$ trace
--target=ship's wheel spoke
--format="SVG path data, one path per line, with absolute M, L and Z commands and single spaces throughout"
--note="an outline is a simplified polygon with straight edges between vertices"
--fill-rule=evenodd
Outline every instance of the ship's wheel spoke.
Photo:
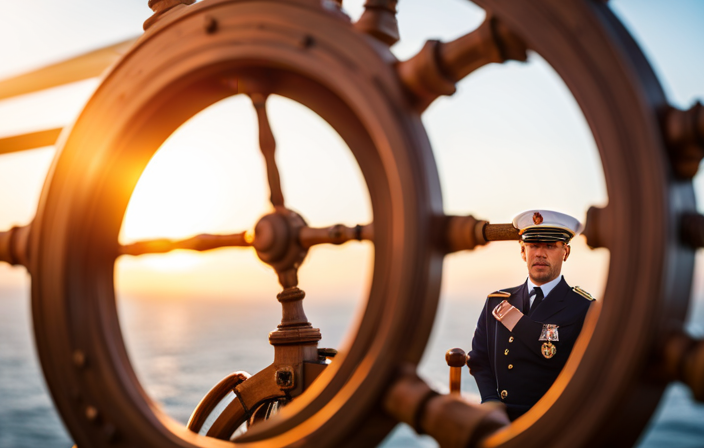
M 29 268 L 29 237 L 31 229 L 31 224 L 20 227 L 16 226 L 6 231 L 0 231 L 0 262 L 5 262 L 14 265 L 22 265 Z
M 488 15 L 484 22 L 475 30 L 453 41 L 445 43 L 435 40 L 428 41 L 418 54 L 409 59 L 398 64 L 397 68 L 400 78 L 410 93 L 412 102 L 418 111 L 423 111 L 436 99 L 442 95 L 452 95 L 456 89 L 454 84 L 488 63 L 502 63 L 508 60 L 527 61 L 526 44 L 515 34 L 494 17 Z
M 229 234 L 202 234 L 182 240 L 160 239 L 146 240 L 119 246 L 119 254 L 136 256 L 147 254 L 167 253 L 176 249 L 201 251 L 205 251 L 226 247 L 242 247 L 269 248 L 272 243 L 273 234 L 270 225 L 265 225 L 257 232 L 244 232 Z M 484 220 L 479 220 L 470 215 L 464 216 L 453 216 L 449 215 L 444 217 L 445 229 L 439 243 L 447 253 L 473 249 L 477 246 L 484 245 L 492 241 L 518 240 L 518 231 L 510 224 L 492 224 Z M 372 223 L 350 227 L 340 224 L 319 228 L 306 226 L 301 219 L 297 226 L 290 226 L 289 230 L 298 236 L 289 241 L 286 237 L 280 244 L 297 244 L 300 250 L 305 251 L 314 245 L 327 244 L 339 245 L 351 241 L 372 241 L 374 237 L 374 227 Z M 0 261 L 12 264 L 29 265 L 29 253 L 26 246 L 32 225 L 14 228 L 0 233 Z M 609 247 L 608 234 L 602 230 L 608 226 L 609 208 L 590 207 L 583 232 L 590 247 Z M 683 221 L 682 237 L 693 247 L 701 247 L 703 238 L 696 239 L 704 225 L 702 220 L 697 214 Z
M 470 250 L 493 241 L 507 241 L 519 239 L 519 231 L 511 224 L 492 224 L 487 221 L 476 219 L 472 215 L 462 216 L 453 216 L 449 215 L 444 217 L 444 231 L 438 243 L 447 253 Z M 581 233 L 587 238 L 587 244 L 592 248 L 609 248 L 611 243 L 607 229 L 611 226 L 610 221 L 613 217 L 612 210 L 608 207 L 603 208 L 592 206 L 588 211 L 584 229 Z M 704 238 L 697 235 L 704 235 L 704 220 L 697 215 L 688 215 L 682 222 L 682 238 L 693 247 L 701 247 L 704 243 L 700 243 Z
M 315 245 L 328 244 L 339 245 L 351 241 L 373 241 L 374 231 L 373 223 L 363 225 L 358 225 L 351 227 L 339 224 L 323 228 L 304 227 L 300 229 L 298 241 L 301 246 L 306 249 Z
M 518 230 L 511 224 L 491 224 L 487 221 L 483 220 L 478 220 L 471 215 L 463 216 L 455 216 L 447 215 L 444 221 L 444 232 L 440 232 L 441 236 L 438 244 L 443 248 L 446 253 L 451 253 L 466 250 L 471 250 L 478 246 L 484 245 L 492 241 L 504 241 L 519 240 L 519 235 Z
M 247 232 L 221 235 L 213 234 L 201 234 L 190 238 L 179 240 L 162 239 L 146 240 L 120 246 L 119 250 L 121 255 L 138 255 L 160 253 L 166 253 L 178 249 L 184 249 L 198 251 L 205 251 L 225 247 L 247 247 L 251 246 L 251 238 Z
M 281 186 L 279 171 L 277 166 L 275 157 L 276 143 L 269 121 L 266 106 L 268 94 L 258 93 L 249 93 L 251 99 L 257 115 L 259 130 L 259 140 L 260 148 L 265 160 L 269 187 L 270 189 L 270 201 L 274 207 L 280 206 L 284 207 L 284 198 Z
M 502 403 L 490 401 L 481 405 L 468 402 L 458 394 L 439 394 L 417 375 L 414 365 L 402 365 L 399 369 L 399 375 L 390 386 L 384 396 L 383 403 L 384 411 L 400 422 L 406 423 L 418 433 L 431 435 L 442 446 L 460 446 L 464 447 L 477 446 L 477 441 L 510 424 Z

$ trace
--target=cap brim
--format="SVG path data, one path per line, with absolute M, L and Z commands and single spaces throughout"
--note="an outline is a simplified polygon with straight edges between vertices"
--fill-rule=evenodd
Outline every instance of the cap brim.
M 556 241 L 568 242 L 575 236 L 571 229 L 556 226 L 554 227 L 550 227 L 543 225 L 538 226 L 532 226 L 521 230 L 520 234 L 522 241 L 527 242 L 558 242 Z

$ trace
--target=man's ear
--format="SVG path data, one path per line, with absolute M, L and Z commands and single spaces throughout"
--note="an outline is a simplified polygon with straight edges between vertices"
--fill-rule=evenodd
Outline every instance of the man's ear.
M 571 251 L 571 247 L 570 246 L 566 244 L 565 247 L 565 253 L 563 261 L 566 261 L 569 256 Z
M 526 262 L 525 245 L 521 243 L 520 245 L 521 247 L 521 255 L 524 262 Z

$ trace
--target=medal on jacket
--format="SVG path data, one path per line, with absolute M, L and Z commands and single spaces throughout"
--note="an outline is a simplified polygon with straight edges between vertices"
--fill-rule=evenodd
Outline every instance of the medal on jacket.
M 559 341 L 559 335 L 557 330 L 559 326 L 551 324 L 543 324 L 543 328 L 540 336 L 539 341 L 546 341 L 542 344 L 541 351 L 542 355 L 547 359 L 552 358 L 556 353 L 556 347 L 552 343 L 554 340 L 555 342 Z

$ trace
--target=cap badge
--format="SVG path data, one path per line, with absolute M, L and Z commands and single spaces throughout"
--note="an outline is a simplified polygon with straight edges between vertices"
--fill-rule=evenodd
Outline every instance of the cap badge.
M 539 212 L 535 212 L 533 215 L 533 221 L 535 225 L 538 225 L 542 223 L 543 222 L 543 218 L 541 214 Z

